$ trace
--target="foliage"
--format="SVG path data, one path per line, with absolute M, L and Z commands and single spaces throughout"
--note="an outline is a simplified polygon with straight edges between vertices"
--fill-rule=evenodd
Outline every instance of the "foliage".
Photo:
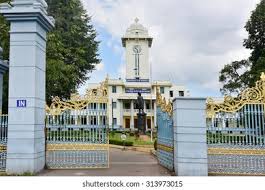
M 46 99 L 49 104 L 54 96 L 58 96 L 63 99 L 65 98 L 69 98 L 72 93 L 76 92 L 77 88 L 88 79 L 88 73 L 93 71 L 95 67 L 100 61 L 98 53 L 98 47 L 99 43 L 96 39 L 97 34 L 91 23 L 91 17 L 88 16 L 80 0 L 46 0 L 49 6 L 48 9 L 48 14 L 54 17 L 56 21 L 55 28 L 48 34 L 47 53 L 46 92 Z M 0 44 L 4 50 L 4 59 L 9 60 L 9 25 L 4 18 L 0 15 Z M 3 112 L 7 113 L 8 85 L 8 74 L 6 74 L 4 80 Z M 11 1 L 9 0 L 0 0 L 0 3 Z
M 3 59 L 5 60 L 9 60 L 9 23 L 5 20 L 3 16 L 0 15 L 0 45 L 3 49 Z M 8 72 L 6 72 L 3 77 L 3 96 L 2 98 L 3 108 L 2 112 L 5 113 L 7 113 L 8 97 Z M 0 3 L 5 3 L 10 2 L 10 0 L 0 0 Z
M 135 146 L 140 145 L 140 146 L 144 145 L 144 146 L 146 145 L 154 147 L 153 146 L 153 142 L 149 141 L 147 141 L 141 140 L 138 136 L 138 138 L 134 136 L 131 136 L 130 133 L 128 133 L 126 134 L 127 138 L 126 141 L 130 141 L 133 142 L 134 147 Z M 110 140 L 117 140 L 122 141 L 121 138 L 121 136 L 122 132 L 115 132 L 115 135 L 113 136 L 110 135 Z
M 36 176 L 36 174 L 34 173 L 28 172 L 22 173 L 24 174 L 8 174 L 4 172 L 1 173 L 0 171 L 0 176 Z
M 252 51 L 251 55 L 248 60 L 235 61 L 230 64 L 224 66 L 220 73 L 219 81 L 222 82 L 223 86 L 221 92 L 225 94 L 233 93 L 237 93 L 242 90 L 242 88 L 254 86 L 256 81 L 259 79 L 261 72 L 265 72 L 265 12 L 265 0 L 261 0 L 261 1 L 253 12 L 250 18 L 246 23 L 245 28 L 248 33 L 248 38 L 244 40 L 243 46 Z
M 133 142 L 131 141 L 125 141 L 127 140 L 124 141 L 116 139 L 110 139 L 109 142 L 110 144 L 119 145 L 124 146 L 122 145 L 127 146 L 133 146 Z
M 110 133 L 110 137 L 112 137 L 112 139 L 115 135 L 115 131 L 111 131 Z

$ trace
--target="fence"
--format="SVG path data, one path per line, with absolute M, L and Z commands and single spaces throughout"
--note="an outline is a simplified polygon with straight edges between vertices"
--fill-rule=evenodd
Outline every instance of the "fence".
M 8 135 L 7 137 L 8 127 L 8 116 L 6 115 L 0 115 L 0 171 L 5 171 L 6 167 L 7 150 L 7 141 Z
M 227 97 L 226 96 L 223 103 L 218 103 L 209 98 L 207 105 L 207 133 L 208 157 L 209 173 L 213 175 L 265 175 L 265 139 L 264 135 L 265 131 L 264 104 L 265 96 L 264 92 L 265 88 L 265 78 L 262 74 L 261 80 L 257 82 L 255 87 L 247 89 L 241 93 L 237 98 Z
M 78 95 L 73 95 L 70 100 L 63 101 L 58 98 L 55 98 L 52 103 L 47 109 L 46 122 L 46 166 L 51 169 L 74 169 L 97 168 L 105 168 L 109 167 L 109 147 L 107 109 L 108 100 L 107 91 L 107 81 L 105 81 L 96 89 L 88 90 L 86 94 L 82 97 Z
M 161 165 L 167 168 L 171 171 L 175 170 L 174 169 L 174 142 L 173 135 L 174 137 L 173 128 L 172 107 L 172 105 L 169 101 L 168 105 L 165 100 L 162 100 L 162 98 L 160 94 L 158 92 L 157 97 L 157 123 L 158 129 L 157 154 L 158 160 Z

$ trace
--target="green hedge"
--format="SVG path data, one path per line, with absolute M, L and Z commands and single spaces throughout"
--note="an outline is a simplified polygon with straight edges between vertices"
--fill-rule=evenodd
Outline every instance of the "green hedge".
M 129 141 L 127 141 L 123 142 L 122 140 L 110 139 L 109 142 L 110 144 L 119 145 L 124 146 L 122 145 L 129 146 L 133 146 L 133 142 Z

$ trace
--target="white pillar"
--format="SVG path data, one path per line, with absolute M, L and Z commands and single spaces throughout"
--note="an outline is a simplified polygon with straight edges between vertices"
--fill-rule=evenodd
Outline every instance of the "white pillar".
M 123 112 L 124 114 L 123 109 L 123 100 L 120 100 L 120 126 L 122 126 L 122 128 L 125 128 L 125 126 L 123 126 Z
M 46 33 L 55 26 L 53 19 L 47 15 L 47 3 L 43 0 L 13 0 L 10 5 L 6 3 L 1 4 L 0 11 L 10 23 L 10 59 L 9 82 L 9 100 L 8 125 L 7 172 L 9 174 L 21 174 L 25 172 L 29 172 L 33 173 L 38 172 L 44 168 L 45 162 L 45 138 L 44 134 L 45 124 L 45 86 L 46 64 Z
M 134 130 L 134 103 L 132 99 L 131 101 L 131 110 L 130 114 L 131 112 L 130 117 L 130 129 L 133 130 Z
M 174 135 L 174 164 L 176 175 L 181 176 L 207 176 L 208 174 L 207 146 L 206 137 L 206 112 L 205 114 L 206 106 L 206 98 L 176 98 L 173 103 L 173 107 Z
M 97 125 L 101 125 L 100 116 L 100 103 L 98 103 L 96 104 L 97 108 L 96 112 L 97 114 Z
M 154 110 L 153 108 L 154 112 L 153 110 L 154 118 L 154 127 L 158 126 L 157 125 L 157 115 L 156 111 L 157 113 L 157 108 L 156 101 L 154 101 Z

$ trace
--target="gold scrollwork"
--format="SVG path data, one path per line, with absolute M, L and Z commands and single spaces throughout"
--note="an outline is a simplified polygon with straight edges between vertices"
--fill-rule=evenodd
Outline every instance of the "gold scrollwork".
M 174 152 L 173 147 L 165 146 L 167 145 L 158 144 L 157 146 L 157 150 L 158 149 L 168 152 L 173 152 L 173 150 Z
M 161 107 L 161 109 L 163 112 L 167 112 L 171 117 L 173 114 L 173 106 L 171 101 L 169 99 L 168 103 L 165 98 L 163 98 L 159 91 L 158 86 L 156 89 L 156 102 L 158 107 Z
M 241 109 L 244 105 L 249 104 L 264 104 L 265 102 L 265 74 L 263 73 L 262 73 L 259 81 L 257 81 L 255 87 L 245 89 L 242 93 L 240 93 L 237 97 L 227 96 L 224 97 L 224 102 L 220 103 L 215 102 L 212 98 L 208 98 L 207 101 L 206 111 L 207 113 L 207 117 L 210 118 L 214 117 L 216 113 L 221 112 L 235 112 Z
M 0 145 L 0 152 L 6 152 L 7 148 L 7 146 L 5 145 Z
M 87 90 L 85 95 L 81 96 L 77 93 L 72 94 L 70 100 L 63 101 L 58 97 L 53 98 L 52 102 L 50 106 L 46 105 L 46 113 L 52 115 L 59 115 L 63 112 L 67 110 L 81 110 L 85 108 L 89 103 L 108 103 L 108 76 L 105 81 L 99 84 L 101 85 L 95 89 L 89 89 Z
M 211 155 L 265 155 L 265 150 L 263 149 L 241 149 L 225 148 L 208 148 L 208 154 Z
M 46 147 L 46 151 L 61 151 L 74 150 L 76 151 L 81 150 L 79 151 L 86 150 L 108 150 L 109 148 L 109 144 L 47 144 Z

